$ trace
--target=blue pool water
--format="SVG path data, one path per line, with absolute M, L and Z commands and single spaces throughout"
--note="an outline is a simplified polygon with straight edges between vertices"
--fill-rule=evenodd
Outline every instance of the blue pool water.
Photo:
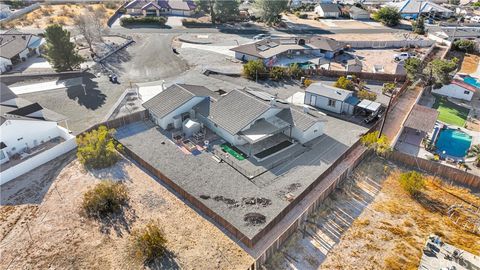
M 472 77 L 468 76 L 467 76 L 463 78 L 464 82 L 475 87 L 480 88 L 480 81 Z
M 463 158 L 466 154 L 471 145 L 472 137 L 464 132 L 454 129 L 445 129 L 441 130 L 436 143 L 437 151 L 441 156 L 444 150 L 447 155 L 459 158 Z

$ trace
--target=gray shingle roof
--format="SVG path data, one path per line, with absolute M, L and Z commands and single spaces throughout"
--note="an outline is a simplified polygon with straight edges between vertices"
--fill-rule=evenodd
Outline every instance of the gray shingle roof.
M 339 5 L 331 3 L 321 3 L 318 5 L 323 11 L 324 12 L 329 12 L 327 13 L 336 12 L 340 12 L 340 10 Z
M 269 103 L 262 101 L 243 91 L 239 90 L 233 90 L 218 101 L 212 105 L 209 118 L 216 124 L 231 134 L 235 135 L 244 128 L 259 117 L 271 107 Z
M 324 122 L 327 120 L 306 113 L 301 110 L 301 109 L 293 107 L 290 107 L 292 108 L 282 110 L 281 112 L 277 114 L 277 118 L 278 117 L 294 126 L 299 129 L 303 131 L 305 131 L 318 122 Z
M 345 101 L 353 92 L 321 83 L 313 83 L 304 91 L 308 92 L 321 96 L 334 99 L 336 100 Z
M 3 102 L 16 98 L 18 96 L 5 84 L 0 82 L 0 103 Z
M 16 30 L 10 30 L 0 35 L 0 57 L 8 59 L 12 58 L 27 48 L 27 46 L 33 34 L 28 34 L 22 33 Z
M 350 7 L 349 12 L 351 14 L 355 14 L 359 15 L 362 14 L 369 15 L 369 12 L 365 10 L 355 6 L 351 6 L 353 7 Z
M 151 112 L 158 118 L 162 118 L 164 117 L 177 108 L 187 102 L 195 96 L 207 96 L 208 92 L 214 93 L 213 92 L 202 86 L 189 85 L 185 84 L 176 84 L 172 85 L 144 103 L 143 106 Z
M 405 122 L 404 126 L 414 129 L 426 132 L 427 133 L 432 131 L 435 125 L 439 113 L 437 110 L 427 107 L 416 104 L 413 108 Z

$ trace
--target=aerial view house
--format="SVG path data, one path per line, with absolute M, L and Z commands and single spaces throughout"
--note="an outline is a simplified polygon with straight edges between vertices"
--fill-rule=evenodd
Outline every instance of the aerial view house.
M 1 91 L 0 104 L 0 129 L 1 139 L 0 160 L 1 168 L 0 185 L 49 161 L 58 156 L 71 150 L 75 147 L 75 136 L 71 135 L 67 129 L 59 125 L 59 122 L 66 121 L 65 117 L 43 107 L 37 103 L 32 103 L 27 100 L 17 97 L 5 84 L 1 83 L 0 86 Z
M 459 99 L 469 101 L 471 101 L 475 92 L 480 90 L 474 86 L 466 83 L 458 79 L 454 79 L 451 83 L 447 85 L 443 85 L 441 88 L 437 89 L 432 89 L 432 93 L 439 94 L 445 96 Z
M 261 59 L 269 66 L 282 66 L 294 63 L 301 63 L 307 61 L 320 62 L 320 58 L 324 58 L 331 59 L 344 51 L 346 44 L 333 39 L 317 36 L 309 38 L 300 37 L 284 38 L 270 38 L 232 48 L 231 50 L 235 52 L 235 58 L 244 61 Z
M 322 83 L 312 83 L 305 91 L 305 98 L 304 103 L 315 107 L 333 112 L 340 114 L 344 113 L 347 114 L 353 114 L 355 106 L 360 102 L 353 94 L 353 92 L 324 84 Z
M 442 43 L 447 43 L 462 39 L 480 41 L 480 30 L 478 26 L 472 25 L 471 26 L 467 25 L 443 25 L 439 26 L 427 26 L 428 32 L 428 38 Z
M 175 15 L 188 16 L 192 15 L 196 7 L 193 1 L 171 0 L 157 0 L 153 1 L 147 0 L 134 0 L 129 2 L 125 7 L 127 14 L 134 16 L 152 16 L 171 15 Z
M 315 8 L 315 13 L 318 14 L 319 17 L 326 18 L 336 18 L 340 17 L 341 13 L 341 11 L 339 5 L 334 3 L 319 3 Z
M 363 9 L 356 6 L 351 6 L 348 11 L 350 16 L 350 18 L 357 20 L 365 20 L 370 19 L 370 13 L 366 10 Z
M 408 19 L 416 19 L 419 13 L 423 15 L 430 16 L 436 16 L 444 18 L 449 18 L 454 15 L 454 11 L 453 11 L 438 4 L 434 3 L 430 1 L 406 0 L 407 1 L 395 2 L 391 2 L 386 5 L 397 8 L 403 18 Z
M 41 37 L 31 34 L 25 34 L 13 29 L 6 32 L 0 35 L 0 73 L 2 73 L 11 70 L 14 65 L 22 61 L 24 61 L 29 57 L 33 55 L 39 55 L 40 53 L 39 49 L 43 42 L 43 40 Z

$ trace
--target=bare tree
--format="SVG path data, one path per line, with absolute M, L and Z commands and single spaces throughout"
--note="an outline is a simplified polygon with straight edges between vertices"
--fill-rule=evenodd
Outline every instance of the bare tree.
M 102 37 L 105 32 L 105 28 L 103 23 L 103 19 L 105 15 L 100 9 L 92 13 L 84 13 L 75 18 L 75 27 L 84 38 L 87 43 L 89 48 L 92 53 L 94 53 L 93 46 L 94 42 L 101 42 L 103 41 Z

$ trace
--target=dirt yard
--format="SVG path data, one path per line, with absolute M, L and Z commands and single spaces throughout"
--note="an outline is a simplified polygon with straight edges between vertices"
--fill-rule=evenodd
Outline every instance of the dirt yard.
M 34 28 L 45 29 L 48 25 L 56 23 L 65 26 L 73 26 L 75 17 L 76 17 L 84 12 L 98 12 L 103 15 L 103 20 L 107 21 L 109 17 L 113 15 L 115 10 L 118 6 L 118 3 L 114 3 L 110 3 L 86 5 L 73 4 L 63 5 L 42 5 L 40 8 L 28 13 L 21 17 L 4 24 L 2 28 L 10 29 L 15 27 L 19 29 L 26 28 Z
M 478 255 L 480 254 L 480 235 L 469 232 L 454 224 L 446 212 L 451 205 L 471 204 L 473 209 L 480 206 L 480 197 L 465 189 L 449 185 L 429 177 L 425 189 L 419 199 L 413 199 L 399 186 L 398 175 L 406 170 L 382 159 L 374 157 L 358 166 L 351 177 L 343 184 L 342 188 L 329 197 L 322 208 L 308 218 L 305 234 L 300 230 L 288 241 L 282 251 L 277 253 L 269 263 L 269 269 L 342 269 L 366 269 L 417 269 L 421 258 L 421 251 L 428 236 L 433 233 L 441 235 L 444 241 Z
M 2 186 L 1 193 L 0 220 L 0 247 L 2 254 L 0 261 L 0 269 L 138 269 L 143 268 L 129 259 L 127 248 L 130 231 L 153 220 L 162 226 L 168 241 L 168 248 L 172 255 L 149 267 L 155 269 L 247 269 L 254 260 L 221 231 L 179 199 L 166 188 L 128 160 L 123 160 L 109 170 L 86 172 L 72 153 L 44 165 L 32 172 Z M 80 206 L 83 194 L 102 179 L 112 179 L 125 182 L 130 198 L 129 206 L 122 218 L 102 223 L 85 218 L 81 214 Z
M 459 70 L 460 73 L 471 74 L 476 72 L 478 65 L 478 64 L 480 61 L 480 55 L 470 54 L 465 54 L 461 67 L 460 72 Z

